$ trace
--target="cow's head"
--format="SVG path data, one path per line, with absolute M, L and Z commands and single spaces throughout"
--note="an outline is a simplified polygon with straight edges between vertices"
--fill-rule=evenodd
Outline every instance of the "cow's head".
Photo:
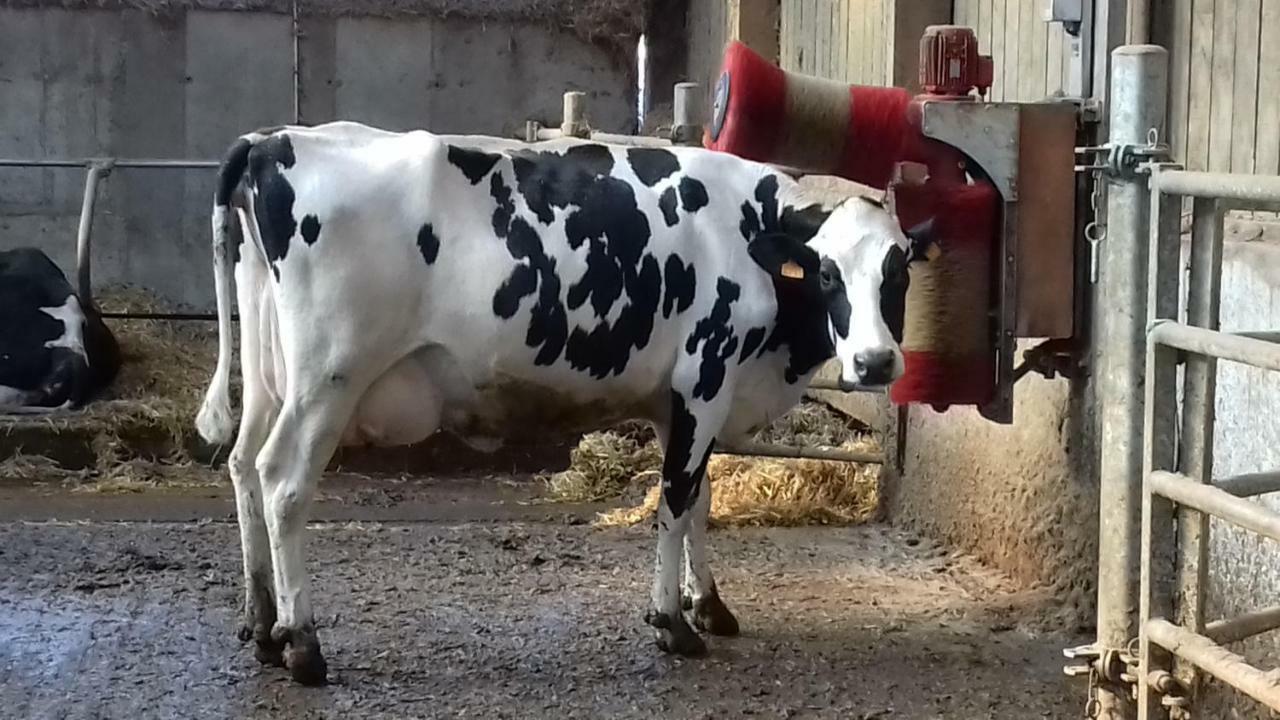
M 783 232 L 763 237 L 752 243 L 752 255 L 765 270 L 773 275 L 779 293 L 797 293 L 807 298 L 805 324 L 819 334 L 842 364 L 840 383 L 845 389 L 886 387 L 900 377 L 904 370 L 902 343 L 909 263 L 927 258 L 934 248 L 931 220 L 904 233 L 897 219 L 879 203 L 865 198 L 851 198 L 830 211 L 794 212 L 781 218 Z

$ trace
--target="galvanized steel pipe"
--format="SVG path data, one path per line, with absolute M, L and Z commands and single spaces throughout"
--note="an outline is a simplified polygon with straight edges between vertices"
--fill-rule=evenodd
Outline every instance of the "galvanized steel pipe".
M 1187 660 L 1227 684 L 1237 689 L 1274 710 L 1280 710 L 1280 679 L 1275 674 L 1263 671 L 1247 663 L 1243 657 L 1227 650 L 1209 639 L 1161 619 L 1154 619 L 1146 622 L 1146 630 L 1151 639 L 1174 654 Z
M 1159 471 L 1151 474 L 1149 481 L 1152 492 L 1167 498 L 1185 507 L 1220 518 L 1238 526 L 1275 540 L 1280 540 L 1280 515 L 1258 504 L 1235 496 L 1214 486 L 1202 483 L 1181 474 Z
M 1234 618 L 1216 621 L 1205 626 L 1205 635 L 1216 643 L 1223 644 L 1235 642 L 1280 628 L 1280 606 L 1275 606 Z
M 1259 368 L 1280 372 L 1280 344 L 1245 336 L 1184 325 L 1165 320 L 1153 323 L 1150 333 L 1151 341 L 1200 355 L 1236 362 Z
M 1215 198 L 1251 202 L 1269 202 L 1280 203 L 1280 177 L 1275 176 L 1173 170 L 1160 172 L 1153 182 L 1161 193 L 1203 198 Z
M 1144 280 L 1148 275 L 1150 199 L 1145 177 L 1118 177 L 1107 180 L 1106 237 L 1101 243 L 1095 315 L 1098 347 L 1095 357 L 1100 433 L 1100 499 L 1097 645 L 1103 649 L 1123 649 L 1137 633 L 1138 594 L 1142 495 L 1142 441 L 1144 406 L 1142 395 L 1133 389 L 1142 387 L 1145 365 L 1147 294 Z M 1168 51 L 1156 45 L 1118 47 L 1112 54 L 1111 101 L 1109 105 L 1110 143 L 1145 146 L 1150 129 L 1164 135 L 1168 61 Z M 1126 694 L 1106 686 L 1100 688 L 1099 698 L 1103 717 L 1134 718 L 1135 706 Z

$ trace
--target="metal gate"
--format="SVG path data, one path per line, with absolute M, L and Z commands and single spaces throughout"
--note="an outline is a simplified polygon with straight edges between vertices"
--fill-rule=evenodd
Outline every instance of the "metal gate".
M 1280 670 L 1257 669 L 1224 646 L 1280 627 L 1280 605 L 1207 623 L 1205 613 L 1210 517 L 1280 541 L 1280 515 L 1246 498 L 1280 490 L 1280 471 L 1214 479 L 1212 469 L 1217 362 L 1222 360 L 1280 372 L 1280 332 L 1219 332 L 1225 213 L 1232 210 L 1280 211 L 1280 177 L 1186 171 L 1169 160 L 1168 149 L 1159 142 L 1164 123 L 1168 55 L 1157 46 L 1125 46 L 1112 53 L 1110 144 L 1087 150 L 1106 151 L 1106 162 L 1083 166 L 1107 177 L 1107 232 L 1086 233 L 1102 263 L 1097 293 L 1100 359 L 1097 383 L 1099 412 L 1104 424 L 1100 470 L 1101 514 L 1098 642 L 1068 651 L 1068 656 L 1089 660 L 1067 671 L 1091 677 L 1088 716 L 1115 719 L 1193 718 L 1205 673 L 1274 710 L 1280 710 Z M 1181 215 L 1188 200 L 1192 210 L 1192 231 L 1183 284 Z
M 1183 171 L 1173 164 L 1148 165 L 1151 209 L 1150 256 L 1143 463 L 1138 691 L 1139 719 L 1155 718 L 1164 706 L 1175 716 L 1187 716 L 1204 672 L 1275 710 L 1280 710 L 1280 672 L 1260 670 L 1223 646 L 1280 627 L 1280 606 L 1206 624 L 1204 605 L 1208 565 L 1208 526 L 1211 515 L 1274 540 L 1280 540 L 1280 515 L 1244 498 L 1280 490 L 1280 471 L 1216 479 L 1212 475 L 1216 372 L 1218 359 L 1280 372 L 1280 332 L 1225 333 L 1218 331 L 1223 252 L 1223 218 L 1228 210 L 1280 211 L 1280 178 Z M 1184 197 L 1192 200 L 1193 214 L 1184 321 L 1178 321 L 1180 231 L 1178 225 Z M 1184 362 L 1182 412 L 1177 433 L 1176 370 Z

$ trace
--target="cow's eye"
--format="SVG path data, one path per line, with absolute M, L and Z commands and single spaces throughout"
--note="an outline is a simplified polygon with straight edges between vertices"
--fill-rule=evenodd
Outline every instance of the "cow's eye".
M 834 275 L 829 268 L 823 267 L 820 272 L 820 283 L 824 289 L 830 288 L 834 285 L 835 281 Z

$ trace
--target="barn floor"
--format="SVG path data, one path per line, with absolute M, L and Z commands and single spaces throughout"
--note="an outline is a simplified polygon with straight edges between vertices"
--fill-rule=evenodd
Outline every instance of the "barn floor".
M 1062 677 L 1060 649 L 1081 639 L 1042 630 L 1051 610 L 1037 594 L 1014 591 L 1000 576 L 885 526 L 714 531 L 710 540 L 722 592 L 743 623 L 741 638 L 712 640 L 710 657 L 692 662 L 660 656 L 641 621 L 648 593 L 653 541 L 648 527 L 602 531 L 585 524 L 595 508 L 528 504 L 532 485 L 488 480 L 383 482 L 333 477 L 322 488 L 309 547 L 319 622 L 332 685 L 308 690 L 288 683 L 282 670 L 260 668 L 234 638 L 240 594 L 238 537 L 228 488 L 193 488 L 122 495 L 73 494 L 49 487 L 0 486 L 0 716 L 19 718 L 236 718 L 572 717 L 601 718 L 823 717 L 862 720 L 1075 718 L 1080 716 L 1083 690 Z

